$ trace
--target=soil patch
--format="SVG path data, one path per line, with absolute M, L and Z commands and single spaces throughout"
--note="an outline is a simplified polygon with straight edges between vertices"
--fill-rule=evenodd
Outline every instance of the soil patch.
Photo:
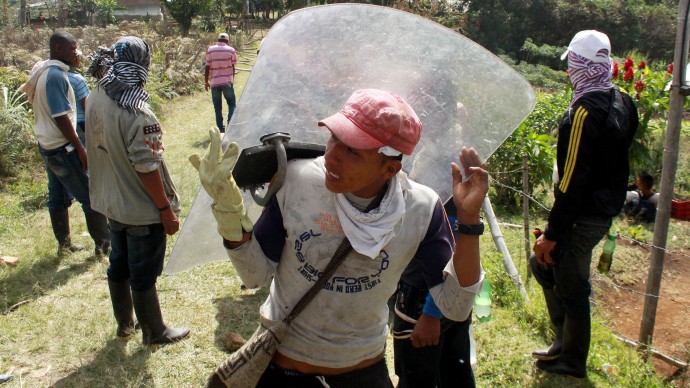
M 690 249 L 668 251 L 665 256 L 660 295 L 658 302 L 652 343 L 652 347 L 665 354 L 687 363 L 690 358 Z M 615 275 L 608 277 L 593 275 L 592 280 L 596 301 L 609 317 L 612 326 L 622 337 L 638 341 L 645 298 L 647 277 L 647 269 L 640 276 L 633 280 L 628 276 Z M 688 381 L 688 373 L 665 361 L 653 358 L 653 363 L 658 375 L 665 376 L 680 383 Z M 631 244 L 630 248 L 642 257 L 648 257 L 644 267 L 648 269 L 649 247 Z

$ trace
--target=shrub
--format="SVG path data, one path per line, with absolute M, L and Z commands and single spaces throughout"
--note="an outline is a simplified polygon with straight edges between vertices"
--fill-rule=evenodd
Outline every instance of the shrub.
M 28 78 L 28 75 L 12 65 L 7 67 L 0 67 L 0 84 L 7 87 L 11 90 L 15 90 L 19 88 L 19 86 L 26 82 Z
M 558 70 L 554 70 L 547 66 L 541 64 L 535 65 L 531 65 L 521 61 L 520 64 L 513 65 L 513 68 L 517 71 L 534 87 L 547 91 L 562 91 L 564 86 L 565 76 L 564 71 Z
M 561 69 L 565 67 L 564 62 L 560 57 L 564 50 L 564 48 L 559 46 L 553 46 L 546 44 L 539 46 L 532 42 L 532 39 L 527 38 L 523 44 L 519 52 L 521 61 L 525 61 L 534 64 L 538 64 L 546 66 L 552 69 Z
M 658 176 L 660 172 L 663 158 L 663 141 L 669 109 L 670 95 L 668 88 L 671 78 L 672 65 L 664 66 L 658 64 L 650 65 L 637 52 L 631 52 L 622 63 L 614 62 L 613 83 L 633 97 L 637 106 L 639 115 L 639 124 L 630 152 L 631 173 L 644 170 L 652 172 Z
M 498 184 L 492 184 L 493 194 L 491 199 L 494 204 L 504 206 L 510 210 L 517 210 L 521 200 L 519 192 L 513 189 L 522 190 L 522 176 L 521 172 L 523 155 L 528 155 L 529 175 L 530 187 L 537 188 L 550 185 L 555 157 L 555 135 L 563 112 L 568 103 L 565 94 L 561 93 L 553 94 L 539 94 L 535 108 L 513 133 L 487 161 L 490 172 Z

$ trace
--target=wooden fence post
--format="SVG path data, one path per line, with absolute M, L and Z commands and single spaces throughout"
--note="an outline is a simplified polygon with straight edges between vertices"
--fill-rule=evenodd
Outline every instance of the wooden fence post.
M 687 74 L 684 75 L 688 56 L 688 10 L 690 6 L 690 0 L 681 0 L 679 3 L 676 34 L 676 42 L 674 60 L 677 65 L 674 67 L 670 95 L 670 100 L 664 149 L 664 154 L 660 187 L 660 194 L 654 227 L 653 246 L 650 258 L 650 265 L 648 275 L 646 293 L 639 336 L 639 342 L 651 348 L 659 293 L 662 276 L 666 243 L 668 232 L 671 204 L 677 163 L 683 107 L 685 102 Z

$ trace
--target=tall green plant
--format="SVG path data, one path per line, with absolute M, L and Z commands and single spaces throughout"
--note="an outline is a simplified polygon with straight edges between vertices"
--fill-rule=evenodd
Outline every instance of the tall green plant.
M 2 103 L 0 106 L 0 176 L 13 176 L 28 158 L 29 150 L 33 145 L 31 130 L 32 124 L 27 107 L 27 102 L 23 95 L 17 90 L 11 92 L 8 87 L 2 85 Z

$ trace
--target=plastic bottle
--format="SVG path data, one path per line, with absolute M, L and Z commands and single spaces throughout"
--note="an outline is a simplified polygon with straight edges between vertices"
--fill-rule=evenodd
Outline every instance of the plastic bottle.
M 599 260 L 597 268 L 599 272 L 605 274 L 609 272 L 611 266 L 612 260 L 612 256 L 614 252 L 616 244 L 615 245 L 616 235 L 612 233 L 608 233 L 608 238 L 605 242 L 603 246 L 603 250 Z
M 481 322 L 488 322 L 491 318 L 491 286 L 489 280 L 485 276 L 482 287 L 479 294 L 475 296 L 474 311 L 480 323 Z

